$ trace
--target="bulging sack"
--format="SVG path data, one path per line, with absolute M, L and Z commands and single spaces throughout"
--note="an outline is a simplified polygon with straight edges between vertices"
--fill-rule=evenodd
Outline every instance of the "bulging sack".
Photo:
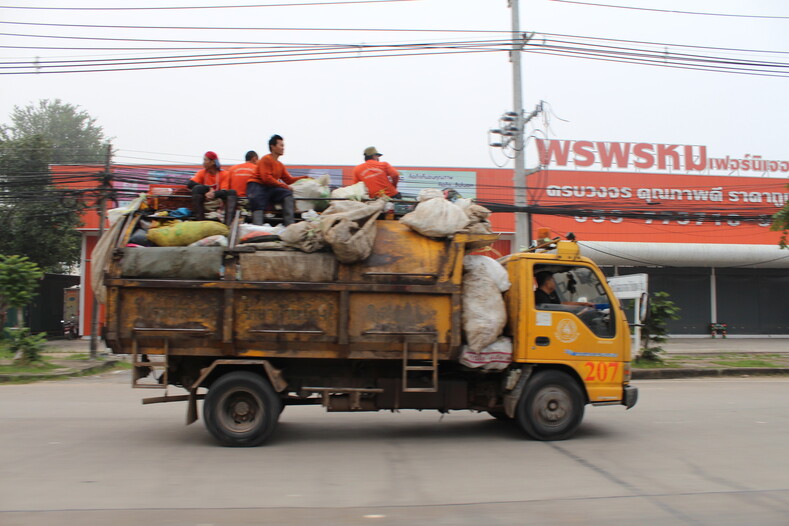
M 229 232 L 227 225 L 213 221 L 189 221 L 149 229 L 147 236 L 148 240 L 161 247 L 187 246 L 195 242 L 210 236 L 219 235 L 228 236 Z
M 494 282 L 501 293 L 506 292 L 511 286 L 507 271 L 501 263 L 490 257 L 482 255 L 466 255 L 463 260 L 464 270 L 475 269 L 475 272 L 479 272 L 487 274 Z
M 331 198 L 339 199 L 341 198 L 359 201 L 363 199 L 368 199 L 369 197 L 368 191 L 366 185 L 360 181 L 361 182 L 345 187 L 338 188 L 330 192 Z
M 335 207 L 339 203 L 334 203 L 323 214 L 321 218 L 321 225 L 324 237 L 339 261 L 348 264 L 364 260 L 372 254 L 376 233 L 376 220 L 385 206 L 385 201 L 380 199 L 369 203 L 348 203 Z
M 286 245 L 308 253 L 315 252 L 325 247 L 326 244 L 319 221 L 301 221 L 290 225 L 278 236 Z
M 319 204 L 314 200 L 324 199 L 328 198 L 330 194 L 328 183 L 322 184 L 323 181 L 327 181 L 329 177 L 322 177 L 318 179 L 309 178 L 296 181 L 291 187 L 295 201 L 295 210 L 300 213 L 308 211 L 315 208 Z M 315 199 L 308 201 L 301 199 Z
M 494 280 L 483 266 L 479 265 L 464 269 L 463 278 L 462 307 L 462 321 L 466 342 L 470 351 L 477 352 L 492 344 L 501 334 L 506 322 L 506 310 L 504 300 Z
M 413 230 L 425 236 L 438 238 L 445 237 L 461 230 L 469 223 L 469 218 L 461 208 L 443 198 L 436 197 L 419 203 L 413 211 L 403 216 L 400 221 Z
M 512 341 L 509 337 L 503 336 L 497 339 L 491 344 L 478 352 L 471 351 L 468 346 L 464 345 L 461 349 L 461 354 L 459 360 L 462 365 L 471 368 L 480 368 L 484 370 L 504 370 L 512 361 Z

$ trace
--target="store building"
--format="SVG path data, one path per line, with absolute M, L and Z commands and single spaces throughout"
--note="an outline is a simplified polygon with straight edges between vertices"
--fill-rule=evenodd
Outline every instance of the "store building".
M 729 335 L 789 336 L 789 317 L 785 315 L 789 288 L 789 250 L 778 249 L 779 232 L 770 231 L 770 217 L 789 200 L 789 161 L 764 161 L 758 156 L 710 158 L 705 146 L 542 140 L 535 143 L 542 168 L 527 177 L 528 199 L 533 234 L 546 227 L 554 237 L 575 233 L 585 255 L 595 260 L 610 275 L 648 273 L 650 291 L 666 291 L 682 309 L 682 318 L 669 326 L 673 335 L 708 335 L 711 323 L 727 323 Z M 450 188 L 485 205 L 505 209 L 513 203 L 513 170 L 505 169 L 397 167 L 401 173 L 399 188 L 404 195 L 415 195 L 423 188 Z M 148 184 L 184 182 L 200 167 L 163 165 L 153 166 L 113 165 L 111 175 L 121 205 L 136 193 L 147 191 Z M 491 218 L 494 230 L 502 234 L 491 255 L 505 255 L 513 250 L 514 213 L 497 211 Z M 333 187 L 350 183 L 352 166 L 319 166 L 287 165 L 292 175 L 330 175 Z M 83 227 L 82 277 L 90 275 L 90 255 L 99 235 L 96 213 L 89 213 Z M 83 278 L 80 334 L 90 334 L 91 288 Z M 56 172 L 102 173 L 102 166 L 53 166 Z M 80 183 L 83 187 L 96 186 L 96 180 Z

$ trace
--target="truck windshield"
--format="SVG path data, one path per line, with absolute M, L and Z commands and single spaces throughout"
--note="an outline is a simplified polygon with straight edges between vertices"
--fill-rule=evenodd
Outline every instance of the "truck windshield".
M 540 303 L 540 299 L 546 296 L 535 291 L 536 307 L 541 310 L 559 310 L 574 313 L 593 332 L 600 337 L 613 337 L 615 333 L 615 321 L 611 314 L 611 301 L 598 277 L 590 268 L 578 266 L 560 265 L 536 266 L 534 272 L 537 279 L 536 287 L 545 281 L 547 273 L 551 274 L 555 284 L 555 294 L 551 303 Z

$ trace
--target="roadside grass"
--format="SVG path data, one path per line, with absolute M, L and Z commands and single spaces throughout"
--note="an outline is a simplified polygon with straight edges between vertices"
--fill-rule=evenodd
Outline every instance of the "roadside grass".
M 673 368 L 677 368 L 681 367 L 681 365 L 670 360 L 661 360 L 657 361 L 647 360 L 641 360 L 637 359 L 631 362 L 632 367 L 638 369 L 652 369 Z
M 780 367 L 776 363 L 765 360 L 742 358 L 744 359 L 726 360 L 715 360 L 711 362 L 715 364 L 728 367 L 744 367 L 763 368 Z
M 60 359 L 67 360 L 87 360 L 90 358 L 89 354 L 85 353 L 76 353 L 62 358 Z
M 36 364 L 23 366 L 10 364 L 4 365 L 0 365 L 0 374 L 38 373 L 45 373 L 61 367 L 45 360 Z

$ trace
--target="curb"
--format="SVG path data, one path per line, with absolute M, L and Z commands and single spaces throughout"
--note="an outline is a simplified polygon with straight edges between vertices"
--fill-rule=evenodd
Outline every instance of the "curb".
M 32 373 L 0 374 L 0 383 L 4 383 L 23 380 L 32 381 L 50 380 L 71 377 L 95 374 L 103 372 L 116 366 L 120 360 L 108 360 L 108 361 L 82 368 L 56 373 L 42 373 L 44 374 Z
M 745 376 L 764 376 L 789 375 L 789 368 L 746 368 L 741 367 L 737 368 L 669 368 L 632 370 L 632 379 L 674 379 L 704 377 L 722 377 Z

